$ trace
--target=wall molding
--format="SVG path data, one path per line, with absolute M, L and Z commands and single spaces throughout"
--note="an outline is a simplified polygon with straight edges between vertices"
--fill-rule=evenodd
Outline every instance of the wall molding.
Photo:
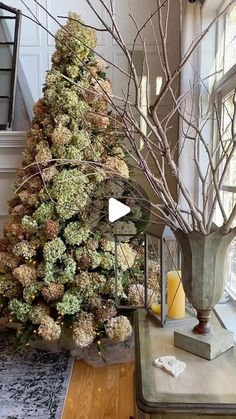
M 25 148 L 26 146 L 26 140 L 25 138 L 26 132 L 18 131 L 3 131 L 1 132 L 0 133 L 0 148 Z
M 30 24 L 33 29 L 34 26 L 35 32 L 33 37 L 26 36 L 27 40 L 23 42 L 23 32 L 21 36 L 22 36 L 21 47 L 33 47 L 33 48 L 42 46 L 41 45 L 41 28 L 38 24 L 31 21 L 24 17 L 23 18 L 26 24 Z M 33 12 L 38 20 L 41 21 L 41 12 L 40 8 L 36 3 L 35 5 L 35 9 Z M 20 8 L 22 9 L 22 6 L 25 14 L 31 17 L 32 17 L 29 11 L 25 8 L 23 4 L 20 4 Z M 35 42 L 31 42 L 30 39 L 33 39 L 34 37 Z M 32 3 L 30 6 L 32 7 Z
M 5 173 L 9 174 L 10 173 L 14 173 L 15 175 L 18 168 L 14 167 L 0 167 L 0 174 Z
M 34 51 L 22 50 L 20 55 L 20 59 L 23 64 L 23 66 L 25 69 L 24 71 L 27 77 L 27 73 L 26 69 L 28 65 L 24 63 L 24 58 L 35 58 L 36 60 L 36 67 L 37 68 L 33 69 L 33 66 L 29 66 L 31 69 L 31 71 L 34 71 L 35 77 L 36 75 L 38 79 L 36 82 L 36 77 L 32 79 L 34 86 L 35 84 L 37 89 L 36 96 L 34 99 L 32 88 L 32 86 L 30 87 L 33 99 L 33 102 L 37 101 L 42 95 L 42 84 L 43 86 L 42 79 L 42 51 Z

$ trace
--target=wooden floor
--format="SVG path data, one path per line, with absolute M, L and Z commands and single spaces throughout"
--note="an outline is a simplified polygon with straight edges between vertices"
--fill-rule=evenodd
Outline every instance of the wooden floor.
M 133 416 L 133 378 L 134 364 L 131 363 L 111 365 L 97 368 L 96 369 L 89 366 L 82 361 L 75 362 L 64 410 L 63 419 L 130 419 L 130 416 Z

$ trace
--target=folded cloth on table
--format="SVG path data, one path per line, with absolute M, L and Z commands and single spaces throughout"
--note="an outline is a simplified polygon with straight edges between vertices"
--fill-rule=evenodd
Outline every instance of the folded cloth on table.
M 182 372 L 183 372 L 187 364 L 181 361 L 177 360 L 175 356 L 163 356 L 158 358 L 157 358 L 153 361 L 153 365 L 164 370 L 166 372 L 174 377 L 176 377 Z

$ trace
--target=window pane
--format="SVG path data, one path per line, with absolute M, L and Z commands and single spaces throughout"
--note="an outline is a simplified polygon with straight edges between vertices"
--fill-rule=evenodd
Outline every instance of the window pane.
M 230 147 L 228 155 L 233 146 L 232 135 L 232 124 L 235 124 L 235 121 L 233 121 L 234 106 L 233 102 L 234 100 L 234 94 L 233 92 L 223 99 L 222 104 L 222 120 L 223 136 L 223 140 L 225 148 Z M 228 166 L 224 179 L 223 185 L 231 186 L 236 187 L 236 153 L 235 151 Z
M 230 246 L 228 250 L 227 256 L 226 269 L 226 279 L 227 277 L 226 287 L 227 291 L 233 295 L 236 299 L 236 240 L 234 239 Z
M 233 207 L 236 203 L 236 193 L 231 192 L 227 191 L 222 191 L 222 198 L 224 206 L 225 211 L 227 215 L 231 213 Z M 236 221 L 235 219 L 232 225 L 232 226 L 236 226 Z
M 225 41 L 225 48 L 224 67 L 224 72 L 228 71 L 235 63 L 236 65 L 236 5 L 235 5 L 226 16 L 226 20 Z
M 224 179 L 221 195 L 225 211 L 227 215 L 230 214 L 233 208 L 236 203 L 236 152 L 234 152 L 233 156 L 227 169 Z M 232 124 L 236 124 L 233 120 L 234 106 L 234 94 L 233 92 L 228 95 L 222 100 L 222 127 L 224 132 L 223 137 L 224 146 L 226 147 L 231 144 L 233 147 L 232 136 Z M 227 255 L 226 272 L 226 289 L 236 298 L 236 240 L 235 238 L 229 247 Z M 236 225 L 236 220 L 233 221 L 232 227 Z

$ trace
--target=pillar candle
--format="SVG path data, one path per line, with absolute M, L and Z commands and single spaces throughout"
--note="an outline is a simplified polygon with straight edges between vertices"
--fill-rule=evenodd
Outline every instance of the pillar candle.
M 167 296 L 168 314 L 169 312 L 168 317 L 172 319 L 181 319 L 185 317 L 185 294 L 184 292 L 182 283 L 180 279 L 181 277 L 181 271 L 169 271 L 167 274 Z M 178 292 L 177 290 L 178 287 Z
M 154 314 L 161 314 L 161 304 L 157 303 L 152 303 L 151 305 L 151 309 Z

